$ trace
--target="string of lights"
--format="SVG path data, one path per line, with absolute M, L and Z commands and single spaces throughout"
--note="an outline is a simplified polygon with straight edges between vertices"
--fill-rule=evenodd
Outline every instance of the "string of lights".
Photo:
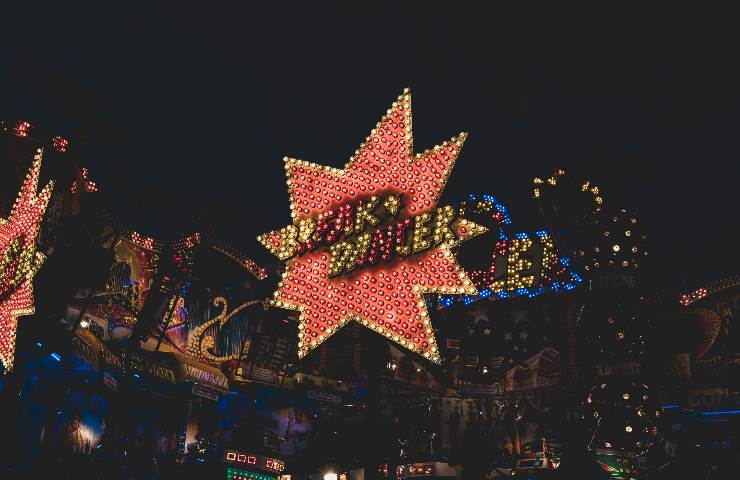
M 740 285 L 740 275 L 734 275 L 712 282 L 705 286 L 699 288 L 690 293 L 681 295 L 679 299 L 679 303 L 684 306 L 688 306 L 708 296 Z
M 70 147 L 70 141 L 66 138 L 60 135 L 50 134 L 36 127 L 27 120 L 16 120 L 5 118 L 0 119 L 0 132 L 17 136 L 17 137 L 31 140 L 36 143 L 39 147 L 50 147 L 61 153 L 66 153 Z

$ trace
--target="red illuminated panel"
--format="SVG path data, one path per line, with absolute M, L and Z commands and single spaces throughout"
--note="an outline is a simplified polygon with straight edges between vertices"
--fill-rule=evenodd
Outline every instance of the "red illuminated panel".
M 229 463 L 240 464 L 253 465 L 258 468 L 262 468 L 278 472 L 282 472 L 284 469 L 284 464 L 281 460 L 265 457 L 258 455 L 252 455 L 245 453 L 230 450 L 225 452 L 224 461 Z
M 265 461 L 265 467 L 268 469 L 274 470 L 279 472 L 283 471 L 284 467 L 284 463 L 282 461 L 275 459 L 266 458 Z
M 66 152 L 69 141 L 66 139 L 60 136 L 55 136 L 52 140 L 52 144 L 54 148 L 58 151 L 63 153 Z
M 31 129 L 31 125 L 29 122 L 25 121 L 19 121 L 14 129 L 14 132 L 17 136 L 22 137 L 27 137 L 30 129 Z
M 409 475 L 430 475 L 433 473 L 433 469 L 432 465 L 409 465 Z

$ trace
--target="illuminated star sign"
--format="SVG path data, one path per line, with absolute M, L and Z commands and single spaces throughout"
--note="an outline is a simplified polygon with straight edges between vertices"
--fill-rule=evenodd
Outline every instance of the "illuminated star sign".
M 261 235 L 258 240 L 279 258 L 286 261 L 286 270 L 272 301 L 276 306 L 300 311 L 298 357 L 303 357 L 333 334 L 349 320 L 355 320 L 409 349 L 437 363 L 440 358 L 424 298 L 424 293 L 475 294 L 476 289 L 449 249 L 485 231 L 484 227 L 458 217 L 454 208 L 436 206 L 465 138 L 465 134 L 416 155 L 412 154 L 411 97 L 407 89 L 391 107 L 342 170 L 289 158 L 285 160 L 293 225 Z
M 34 310 L 32 279 L 45 259 L 44 255 L 36 250 L 36 244 L 41 222 L 53 188 L 51 180 L 38 195 L 37 193 L 42 154 L 42 150 L 38 149 L 36 155 L 8 219 L 0 218 L 0 359 L 6 372 L 12 369 L 14 360 L 17 320 L 17 316 L 33 314 Z

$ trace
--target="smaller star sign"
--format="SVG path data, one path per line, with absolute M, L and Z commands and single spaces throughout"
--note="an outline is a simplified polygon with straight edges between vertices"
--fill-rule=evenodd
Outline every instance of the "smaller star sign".
M 49 182 L 40 193 L 37 193 L 42 155 L 42 150 L 38 149 L 34 161 L 8 218 L 0 218 L 0 359 L 6 372 L 13 369 L 17 323 L 18 316 L 34 314 L 33 286 L 32 280 L 46 257 L 35 249 L 41 223 L 53 188 L 53 182 Z
M 485 310 L 484 309 L 479 307 L 479 308 L 470 311 L 469 313 L 472 317 L 473 315 L 473 320 L 476 325 L 481 321 L 486 322 L 490 322 Z
M 527 332 L 525 331 L 524 331 L 520 333 L 519 336 L 520 339 L 526 341 L 528 336 Z

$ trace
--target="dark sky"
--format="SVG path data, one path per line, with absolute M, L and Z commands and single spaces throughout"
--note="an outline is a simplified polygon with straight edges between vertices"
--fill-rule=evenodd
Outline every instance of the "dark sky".
M 5 10 L 0 20 L 3 41 L 0 69 L 0 113 L 88 140 L 85 158 L 95 180 L 113 198 L 115 214 L 135 228 L 154 236 L 174 235 L 194 226 L 197 207 L 207 200 L 222 212 L 220 236 L 258 258 L 265 258 L 253 236 L 289 222 L 282 156 L 287 155 L 338 167 L 343 165 L 404 87 L 412 87 L 416 151 L 422 150 L 465 130 L 470 134 L 448 185 L 447 200 L 469 192 L 492 193 L 509 207 L 516 229 L 530 230 L 542 225 L 530 196 L 532 177 L 549 175 L 557 166 L 587 172 L 603 190 L 608 205 L 637 211 L 650 236 L 652 268 L 646 273 L 652 284 L 688 289 L 738 270 L 737 199 L 740 117 L 739 35 L 729 12 L 624 11 L 616 12 L 483 10 L 473 4 L 450 2 L 444 7 L 432 7 L 426 2 L 371 2 L 361 9 L 341 3 L 283 2 L 268 8 L 249 4 L 213 6 L 210 1 L 190 5 L 145 3 L 137 7 L 126 2 L 104 7 L 47 7 L 30 11 Z

